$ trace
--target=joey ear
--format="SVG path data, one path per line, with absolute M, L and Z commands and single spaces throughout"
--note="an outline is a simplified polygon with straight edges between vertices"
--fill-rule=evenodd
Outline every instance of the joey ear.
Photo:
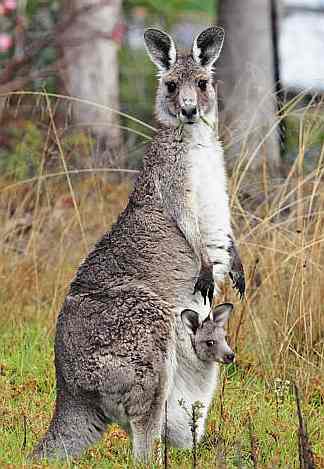
M 173 39 L 169 35 L 162 31 L 154 28 L 148 28 L 144 33 L 144 38 L 145 44 L 148 54 L 153 62 L 159 69 L 163 71 L 167 71 L 174 64 L 176 60 L 176 48 Z
M 193 43 L 192 50 L 192 55 L 195 61 L 200 65 L 207 68 L 211 68 L 214 63 L 218 58 L 220 54 L 223 45 L 225 33 L 223 28 L 214 26 L 205 30 L 199 34 L 196 38 Z
M 192 310 L 188 309 L 181 311 L 181 319 L 189 335 L 195 335 L 196 332 L 200 325 L 198 313 Z
M 217 305 L 213 310 L 213 319 L 215 323 L 221 327 L 223 327 L 228 320 L 233 310 L 233 304 L 229 303 L 225 303 L 223 304 Z

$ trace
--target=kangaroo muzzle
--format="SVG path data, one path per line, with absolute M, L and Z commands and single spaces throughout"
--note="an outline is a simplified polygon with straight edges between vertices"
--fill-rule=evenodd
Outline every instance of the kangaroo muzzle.
M 181 108 L 181 114 L 185 119 L 186 117 L 188 121 L 192 121 L 196 117 L 197 113 L 197 108 L 198 107 L 194 106 L 189 107 L 189 106 L 185 108 Z
M 183 87 L 180 91 L 179 98 L 180 110 L 179 117 L 182 122 L 191 124 L 195 123 L 199 119 L 199 115 L 197 103 L 197 97 L 196 90 L 191 87 Z

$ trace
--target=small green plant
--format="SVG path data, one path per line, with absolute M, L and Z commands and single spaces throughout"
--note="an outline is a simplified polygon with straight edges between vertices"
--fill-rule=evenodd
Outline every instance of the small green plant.
M 193 469 L 197 468 L 197 436 L 198 422 L 202 415 L 201 409 L 205 406 L 199 401 L 195 401 L 192 405 L 190 411 L 187 407 L 186 403 L 183 399 L 179 399 L 179 404 L 185 411 L 190 419 L 190 423 L 189 423 L 192 435 L 193 446 L 192 447 L 192 465 Z

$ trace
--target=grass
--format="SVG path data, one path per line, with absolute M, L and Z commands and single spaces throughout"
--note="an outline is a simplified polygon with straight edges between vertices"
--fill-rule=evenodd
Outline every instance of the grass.
M 221 297 L 236 304 L 235 315 L 229 326 L 232 346 L 236 349 L 237 363 L 222 370 L 220 387 L 210 411 L 206 436 L 198 448 L 198 468 L 256 467 L 253 458 L 257 460 L 257 467 L 272 468 L 299 468 L 297 439 L 298 423 L 292 383 L 297 384 L 301 394 L 302 409 L 318 467 L 324 464 L 324 313 L 323 231 L 324 223 L 323 146 L 317 156 L 318 165 L 310 172 L 304 173 L 303 155 L 311 143 L 311 119 L 300 120 L 298 158 L 290 168 L 287 177 L 278 184 L 269 178 L 266 169 L 248 182 L 251 192 L 255 192 L 248 201 L 242 199 L 242 181 L 248 181 L 248 174 L 234 169 L 231 181 L 232 207 L 234 226 L 247 275 L 247 298 L 240 304 L 228 283 L 224 287 Z M 16 181 L 3 177 L 0 183 L 0 240 L 2 248 L 0 255 L 0 468 L 38 467 L 121 468 L 134 466 L 128 437 L 115 425 L 109 428 L 103 440 L 84 454 L 79 460 L 56 464 L 44 462 L 32 464 L 26 460 L 26 455 L 44 432 L 50 420 L 55 398 L 55 385 L 53 359 L 53 339 L 57 314 L 69 284 L 80 262 L 94 242 L 109 228 L 127 202 L 131 180 L 115 183 L 104 180 L 95 171 L 65 176 L 70 162 L 64 160 L 64 143 L 56 150 L 64 175 L 51 177 L 41 159 L 38 178 L 27 181 Z M 192 452 L 171 449 L 169 456 L 169 468 L 191 467 Z M 47 119 L 53 142 L 61 138 L 54 126 L 54 119 Z M 48 139 L 44 139 L 43 154 L 47 151 Z M 313 110 L 305 108 L 305 116 Z
M 208 423 L 207 434 L 200 446 L 198 454 L 199 467 L 215 467 L 215 462 L 225 458 L 228 468 L 241 467 L 239 460 L 248 467 L 252 467 L 250 456 L 249 418 L 253 423 L 253 431 L 256 436 L 256 444 L 259 463 L 262 467 L 297 467 L 298 453 L 296 442 L 298 426 L 295 401 L 291 386 L 277 381 L 268 383 L 249 366 L 242 366 L 239 360 L 238 365 L 233 365 L 223 370 L 222 383 L 225 383 L 224 392 L 216 395 Z M 1 396 L 0 407 L 2 427 L 1 432 L 0 463 L 1 467 L 30 467 L 25 458 L 33 445 L 45 430 L 52 412 L 55 395 L 55 385 L 53 363 L 53 337 L 46 319 L 50 311 L 46 309 L 39 314 L 36 309 L 30 309 L 31 317 L 20 324 L 16 322 L 2 327 L 0 356 L 1 370 Z M 116 426 L 112 426 L 103 440 L 96 447 L 89 449 L 83 457 L 76 463 L 74 467 L 103 467 L 110 468 L 125 467 L 125 460 L 132 468 L 130 444 L 125 434 Z M 324 415 L 320 395 L 320 389 L 315 389 L 307 401 L 303 403 L 303 412 L 308 424 L 308 430 L 315 454 L 319 455 L 323 449 L 324 430 L 323 421 Z M 191 460 L 190 451 L 170 450 L 170 467 L 189 467 Z M 34 467 L 70 467 L 69 464 L 39 464 Z

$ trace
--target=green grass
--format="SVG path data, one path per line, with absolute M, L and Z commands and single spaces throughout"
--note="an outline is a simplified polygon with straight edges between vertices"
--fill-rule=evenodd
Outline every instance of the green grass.
M 260 467 L 298 467 L 297 431 L 298 427 L 295 399 L 290 385 L 281 385 L 278 392 L 278 381 L 268 382 L 257 375 L 257 370 L 250 366 L 244 366 L 238 359 L 238 364 L 223 368 L 221 385 L 210 412 L 206 436 L 199 446 L 198 457 L 198 468 L 215 467 L 224 458 L 227 468 L 244 467 L 252 467 L 251 456 L 251 431 L 254 438 Z M 53 336 L 48 332 L 47 321 L 47 311 L 41 311 L 41 317 L 35 308 L 31 319 L 3 324 L 1 329 L 0 364 L 1 369 L 0 384 L 1 391 L 0 410 L 1 423 L 0 436 L 0 467 L 30 467 L 30 462 L 26 461 L 26 456 L 48 425 L 55 401 L 55 383 L 53 359 Z M 95 447 L 88 450 L 80 460 L 64 464 L 38 464 L 34 467 L 75 467 L 112 468 L 133 467 L 130 444 L 124 433 L 115 426 L 111 426 L 102 441 Z M 323 451 L 324 431 L 324 409 L 319 397 L 313 394 L 303 404 L 303 410 L 314 452 L 318 455 Z M 191 467 L 191 451 L 170 450 L 170 467 Z M 24 446 L 26 424 L 26 446 Z
M 269 177 L 266 170 L 246 182 L 248 174 L 242 171 L 241 160 L 233 171 L 230 186 L 233 225 L 246 274 L 247 286 L 246 300 L 240 303 L 227 281 L 217 301 L 233 301 L 236 309 L 229 326 L 231 345 L 237 354 L 237 365 L 222 369 L 222 379 L 209 415 L 206 436 L 199 446 L 198 468 L 253 468 L 252 455 L 256 456 L 259 468 L 299 468 L 297 437 L 298 425 L 292 383 L 296 382 L 301 393 L 302 408 L 318 467 L 324 467 L 324 272 L 323 268 L 324 188 L 324 143 L 320 138 L 321 119 L 307 119 L 307 110 L 298 128 L 298 157 L 290 168 L 288 176 L 278 184 Z M 26 456 L 46 430 L 53 412 L 55 397 L 55 382 L 53 358 L 53 340 L 56 318 L 70 282 L 81 261 L 94 244 L 111 225 L 126 205 L 130 186 L 129 181 L 118 184 L 102 179 L 96 171 L 57 177 L 51 174 L 51 168 L 41 164 L 38 178 L 20 181 L 0 178 L 0 351 L 0 468 L 42 467 L 119 468 L 134 467 L 128 436 L 115 425 L 109 428 L 101 442 L 87 451 L 79 460 L 65 463 L 28 462 Z M 170 450 L 169 468 L 191 468 L 192 455 L 190 451 Z M 314 157 L 317 167 L 304 173 L 305 153 L 314 146 L 320 146 Z M 71 156 L 72 147 L 62 141 L 61 146 Z M 79 155 L 79 140 L 74 142 L 73 155 Z M 246 185 L 251 191 L 251 198 L 247 200 L 243 196 Z M 41 153 L 47 154 L 47 138 Z M 47 129 L 47 120 L 41 128 Z

